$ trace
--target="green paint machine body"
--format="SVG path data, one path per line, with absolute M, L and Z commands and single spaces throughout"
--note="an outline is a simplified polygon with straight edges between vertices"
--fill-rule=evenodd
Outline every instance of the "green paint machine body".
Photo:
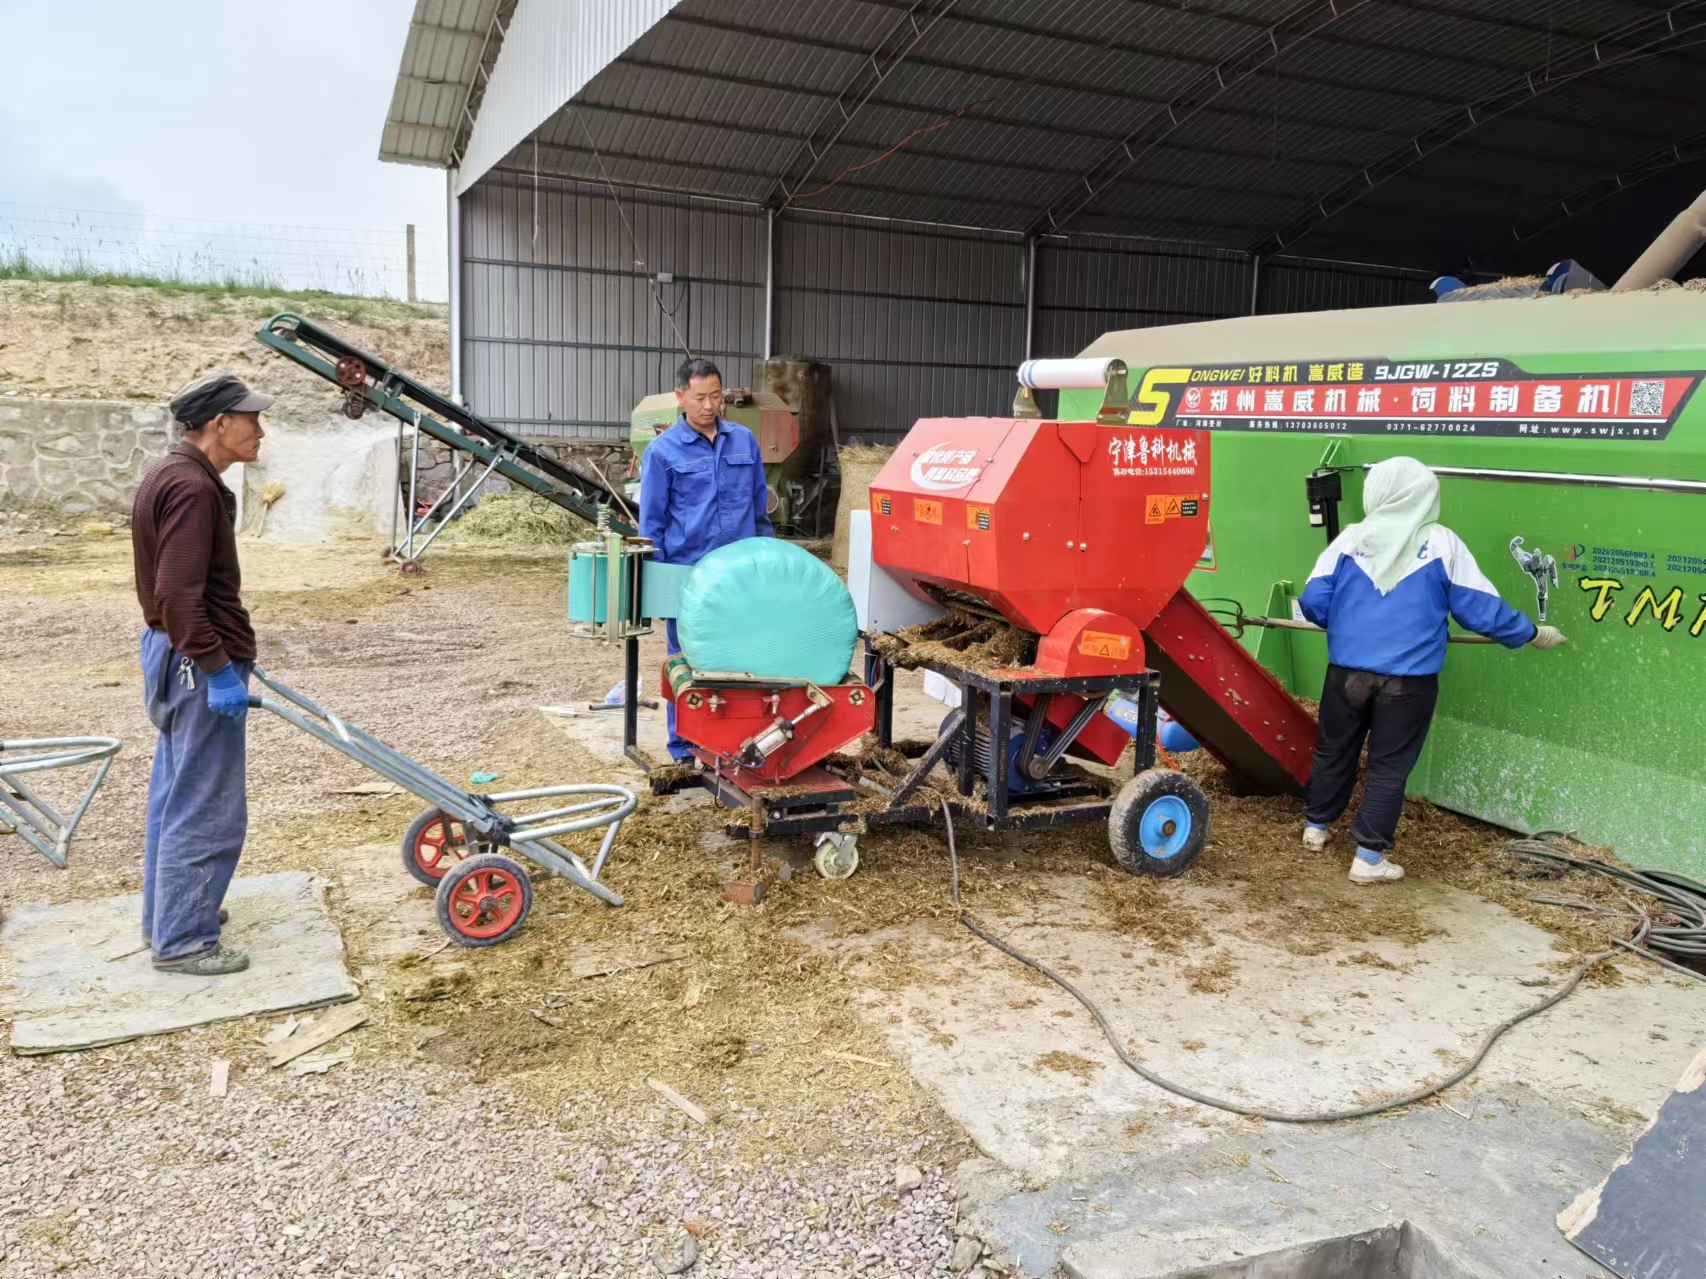
M 1363 468 L 1386 457 L 1409 454 L 1440 472 L 1443 522 L 1460 534 L 1506 600 L 1565 631 L 1570 645 L 1548 652 L 1453 644 L 1446 663 L 1437 720 L 1411 784 L 1413 794 L 1520 831 L 1571 830 L 1635 862 L 1706 875 L 1706 413 L 1698 385 L 1706 365 L 1706 294 L 1676 289 L 1266 316 L 1106 334 L 1083 353 L 1125 360 L 1134 392 L 1128 424 L 1107 428 L 1111 446 L 1142 455 L 1146 426 L 1205 430 L 1213 448 L 1211 527 L 1204 525 L 1204 555 L 1187 586 L 1202 601 L 1235 599 L 1248 614 L 1286 615 L 1325 545 L 1327 526 L 1360 518 Z M 1294 694 L 1317 696 L 1326 667 L 1325 637 L 1292 629 L 1250 629 L 1244 641 Z M 1311 512 L 1305 481 L 1313 472 L 1342 489 L 1341 510 Z M 1062 391 L 1061 417 L 1094 420 L 1100 392 Z

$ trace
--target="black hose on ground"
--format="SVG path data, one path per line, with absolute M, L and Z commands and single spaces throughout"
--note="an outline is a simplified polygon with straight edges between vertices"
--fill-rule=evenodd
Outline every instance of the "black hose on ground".
M 1210 1096 L 1151 1072 L 1131 1056 L 1096 1003 L 1070 980 L 982 927 L 961 905 L 954 828 L 945 798 L 938 794 L 949 847 L 954 899 L 959 922 L 980 939 L 1060 986 L 1089 1012 L 1122 1064 L 1150 1084 L 1191 1101 L 1237 1115 L 1288 1124 L 1320 1124 L 1363 1118 L 1412 1105 L 1444 1092 L 1472 1075 L 1498 1040 L 1516 1026 L 1544 1012 L 1566 999 L 1594 967 L 1626 950 L 1696 977 L 1702 976 L 1643 949 L 1642 942 L 1679 954 L 1706 954 L 1706 885 L 1668 871 L 1632 871 L 1569 856 L 1538 840 L 1517 840 L 1505 847 L 1510 855 L 1609 875 L 1655 895 L 1678 912 L 1685 926 L 1671 925 L 1672 916 L 1641 915 L 1634 937 L 1591 957 L 1575 968 L 1557 991 L 1499 1023 L 1483 1039 L 1469 1061 L 1444 1079 L 1400 1097 L 1351 1109 L 1304 1114 L 1280 1112 Z M 1682 948 L 1700 945 L 1699 952 Z M 1587 903 L 1557 902 L 1568 906 Z
M 1618 947 L 1697 980 L 1706 980 L 1706 975 L 1675 960 L 1699 962 L 1706 957 L 1706 884 L 1683 874 L 1660 869 L 1633 870 L 1564 853 L 1546 841 L 1545 836 L 1560 836 L 1563 832 L 1541 832 L 1536 837 L 1509 841 L 1502 850 L 1509 856 L 1555 870 L 1558 874 L 1579 871 L 1601 875 L 1655 898 L 1662 905 L 1662 910 L 1628 913 L 1644 925 L 1636 937 L 1617 941 Z M 1591 903 L 1547 896 L 1536 896 L 1532 901 L 1609 914 Z

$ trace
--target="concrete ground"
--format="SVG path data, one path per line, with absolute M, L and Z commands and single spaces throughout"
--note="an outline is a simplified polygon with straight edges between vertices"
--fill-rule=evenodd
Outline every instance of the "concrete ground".
M 1088 1014 L 1071 998 L 966 932 L 913 929 L 821 944 L 859 958 L 905 948 L 929 982 L 868 991 L 865 1007 L 892 1047 L 990 1158 L 965 1172 L 977 1222 L 991 1246 L 1023 1274 L 1138 1279 L 1409 1220 L 1472 1274 L 1490 1279 L 1575 1279 L 1604 1273 L 1568 1245 L 1553 1224 L 1556 1213 L 1604 1175 L 1664 1099 L 1706 1033 L 1706 1007 L 1697 984 L 1629 964 L 1619 985 L 1584 985 L 1561 1006 L 1511 1031 L 1470 1081 L 1437 1101 L 1355 1122 L 1299 1126 L 1241 1118 L 1174 1097 L 1123 1069 Z M 1414 1090 L 1458 1066 L 1493 1025 L 1556 988 L 1559 957 L 1547 933 L 1467 894 L 1414 881 L 1376 891 L 1410 895 L 1435 934 L 1414 944 L 1370 939 L 1303 956 L 1240 934 L 1239 906 L 1208 880 L 1173 886 L 1189 910 L 1223 922 L 1211 966 L 1200 951 L 1160 954 L 1123 936 L 1082 881 L 1061 876 L 1037 884 L 1031 911 L 983 921 L 1020 948 L 1072 977 L 1101 1007 L 1133 1054 L 1151 1070 L 1213 1096 L 1293 1113 L 1350 1108 Z M 1320 890 L 1330 899 L 1369 892 L 1347 884 Z
M 1474 1275 L 1520 1278 L 1601 1274 L 1557 1235 L 1553 1214 L 1605 1173 L 1706 1036 L 1699 989 L 1634 962 L 1509 1035 L 1476 1078 L 1434 1105 L 1328 1128 L 1255 1123 L 1175 1099 L 1122 1070 L 1086 1014 L 1059 990 L 956 926 L 939 832 L 871 838 L 865 870 L 842 885 L 799 872 L 755 913 L 722 906 L 717 888 L 738 862 L 704 798 L 648 805 L 618 850 L 610 873 L 630 904 L 614 914 L 551 882 L 521 937 L 476 957 L 442 948 L 428 893 L 401 874 L 395 839 L 419 803 L 359 791 L 373 776 L 265 718 L 251 730 L 251 833 L 244 873 L 306 869 L 321 877 L 374 1022 L 348 1039 L 358 1056 L 322 1078 L 268 1071 L 255 1022 L 44 1060 L 0 1056 L 0 1079 L 19 1138 L 0 1162 L 0 1270 L 25 1275 L 643 1275 L 689 1223 L 705 1233 L 694 1275 L 736 1278 L 940 1274 L 972 1230 L 992 1249 L 976 1271 L 1130 1279 L 1406 1221 Z M 1260 807 L 1214 792 L 1215 845 L 1179 880 L 1137 881 L 1114 868 L 1099 833 L 1083 829 L 1000 843 L 959 832 L 967 900 L 992 929 L 1081 982 L 1148 1066 L 1213 1093 L 1280 1108 L 1336 1107 L 1398 1093 L 1451 1069 L 1490 1026 L 1553 987 L 1569 961 L 1553 934 L 1446 882 L 1450 853 L 1397 886 L 1352 890 L 1341 860 L 1302 861 L 1286 805 Z M 271 670 L 451 778 L 490 768 L 516 786 L 591 774 L 588 757 L 622 778 L 619 714 L 584 710 L 617 676 L 612 654 L 563 637 L 559 555 L 446 552 L 412 585 L 387 574 L 366 546 L 288 553 L 244 544 L 245 579 Z M 0 547 L 0 570 L 19 607 L 1 620 L 0 722 L 25 735 L 109 730 L 127 741 L 62 873 L 10 843 L 0 859 L 0 905 L 134 892 L 150 735 L 136 691 L 134 604 L 121 540 L 66 539 Z M 571 962 L 616 943 L 689 949 L 688 959 L 582 985 Z M 904 679 L 896 734 L 928 736 L 945 713 Z M 655 1072 L 719 1111 L 700 1128 L 645 1083 Z M 1423 806 L 1405 818 L 1415 837 L 1460 822 Z M 229 1097 L 207 1097 L 213 1060 L 231 1062 Z M 937 1170 L 971 1152 L 959 1173 L 960 1201 Z M 647 712 L 642 740 L 661 750 L 661 713 Z M 896 1166 L 915 1164 L 923 1186 L 901 1191 Z

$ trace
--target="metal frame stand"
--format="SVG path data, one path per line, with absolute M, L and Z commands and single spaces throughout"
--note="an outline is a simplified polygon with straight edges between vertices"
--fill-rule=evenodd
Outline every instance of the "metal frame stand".
M 426 509 L 416 514 L 419 502 L 420 450 L 421 431 L 417 422 L 410 441 L 407 498 L 403 496 L 403 486 L 399 481 L 393 512 L 393 537 L 386 556 L 400 566 L 407 575 L 419 571 L 419 560 L 444 529 L 468 507 L 475 495 L 502 464 L 515 461 L 518 453 L 511 447 L 498 447 L 465 490 L 463 483 L 476 469 L 481 459 L 458 451 L 452 453 L 453 474 L 450 483 Z M 399 523 L 396 512 L 406 504 L 402 537 L 396 536 Z M 399 424 L 398 455 L 401 464 L 403 427 Z M 437 520 L 430 534 L 425 530 Z M 448 499 L 452 504 L 440 513 Z
M 943 662 L 927 661 L 920 666 L 948 678 L 961 691 L 961 705 L 950 712 L 934 743 L 915 759 L 912 769 L 890 796 L 888 805 L 865 815 L 870 826 L 931 820 L 936 810 L 933 805 L 908 803 L 936 765 L 953 755 L 956 799 L 946 801 L 955 812 L 993 833 L 1105 819 L 1113 805 L 1106 786 L 1077 777 L 1048 776 L 1112 692 L 1135 692 L 1140 724 L 1135 738 L 1136 772 L 1155 766 L 1159 675 L 1151 670 L 1139 675 L 1076 677 L 996 675 Z M 893 748 L 893 664 L 867 646 L 867 674 L 876 678 L 878 745 Z M 1084 698 L 1082 706 L 1046 746 L 1040 745 L 1052 698 L 1061 695 Z M 1011 763 L 1007 747 L 1018 699 L 1029 699 L 1019 754 Z M 979 721 L 987 725 L 990 748 L 982 774 L 976 768 L 975 749 Z M 1015 792 L 1011 785 L 1010 767 L 1034 779 L 1032 785 Z M 983 804 L 971 804 L 979 779 L 984 783 Z
M 911 758 L 912 769 L 887 796 L 887 805 L 863 813 L 867 826 L 928 823 L 938 815 L 936 804 L 918 799 L 917 792 L 933 769 L 952 754 L 956 795 L 945 801 L 956 814 L 994 833 L 1106 819 L 1113 804 L 1109 786 L 1077 776 L 1050 777 L 1050 773 L 1114 691 L 1135 694 L 1140 724 L 1135 738 L 1136 772 L 1154 768 L 1157 752 L 1156 718 L 1160 678 L 1152 669 L 1136 675 L 1077 677 L 997 675 L 935 661 L 920 664 L 950 680 L 961 690 L 961 706 L 951 711 L 933 744 Z M 653 780 L 654 792 L 671 793 L 696 785 L 708 790 L 725 806 L 753 811 L 751 825 L 732 823 L 725 828 L 730 836 L 751 838 L 836 832 L 859 819 L 847 809 L 872 782 L 855 783 L 831 768 L 811 768 L 780 787 L 750 787 L 712 767 L 697 774 Z M 866 643 L 865 679 L 875 694 L 875 733 L 879 746 L 893 749 L 894 666 Z M 1006 742 L 1016 710 L 1025 710 L 1027 727 L 1015 766 L 1035 777 L 1034 787 L 1012 790 Z M 1073 718 L 1042 746 L 1050 701 L 1058 695 L 1085 699 Z M 989 724 L 992 749 L 981 773 L 974 763 L 978 721 Z M 978 781 L 983 783 L 983 803 L 974 802 Z M 632 756 L 633 732 L 624 735 Z M 1029 707 L 1015 708 L 1017 699 L 1027 699 Z
M 0 812 L 10 813 L 15 820 L 0 820 L 0 833 L 16 833 L 57 867 L 67 866 L 69 842 L 122 745 L 118 739 L 107 737 L 68 737 L 58 738 L 0 740 L 0 752 L 31 752 L 12 759 L 0 758 Z M 96 770 L 68 818 L 23 779 L 26 774 L 88 764 L 97 764 Z

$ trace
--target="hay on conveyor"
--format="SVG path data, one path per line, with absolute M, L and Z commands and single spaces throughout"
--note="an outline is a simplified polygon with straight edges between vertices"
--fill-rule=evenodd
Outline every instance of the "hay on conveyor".
M 928 660 L 955 665 L 983 673 L 1025 666 L 1034 657 L 1036 637 L 1006 623 L 957 610 L 934 620 L 892 634 L 873 637 L 870 645 L 900 669 L 916 669 Z
M 485 497 L 446 531 L 446 538 L 499 545 L 522 546 L 568 545 L 594 536 L 594 526 L 553 502 L 532 493 L 493 493 Z

